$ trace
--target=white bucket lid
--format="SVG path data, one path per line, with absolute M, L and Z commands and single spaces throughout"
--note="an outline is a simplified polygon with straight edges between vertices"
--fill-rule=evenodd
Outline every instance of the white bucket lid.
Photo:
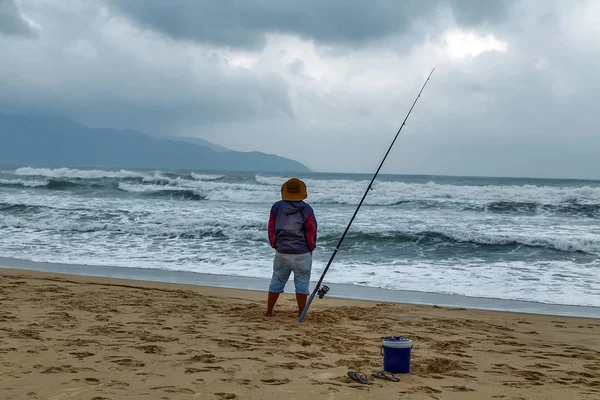
M 412 346 L 412 342 L 410 339 L 398 336 L 394 337 L 388 337 L 384 338 L 383 345 L 384 347 L 393 348 L 411 348 Z

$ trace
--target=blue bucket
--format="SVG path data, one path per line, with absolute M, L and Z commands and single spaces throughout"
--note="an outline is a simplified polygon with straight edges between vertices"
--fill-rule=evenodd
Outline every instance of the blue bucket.
M 412 340 L 398 336 L 394 337 L 388 337 L 384 338 L 381 351 L 384 359 L 384 371 L 392 373 L 410 373 L 410 361 L 412 345 Z

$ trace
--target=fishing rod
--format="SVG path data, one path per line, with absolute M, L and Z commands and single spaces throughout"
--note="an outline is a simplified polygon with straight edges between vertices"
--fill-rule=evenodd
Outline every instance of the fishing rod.
M 407 114 L 401 126 L 397 132 L 392 142 L 379 166 L 367 188 L 351 219 L 335 249 L 319 280 L 298 319 L 299 324 L 302 322 L 316 294 L 318 294 L 321 300 L 330 289 L 328 286 L 324 285 L 321 287 L 323 280 L 330 266 L 342 243 L 350 227 L 369 191 L 372 190 L 372 186 L 377 176 L 393 146 L 414 107 L 435 69 L 433 68 Z

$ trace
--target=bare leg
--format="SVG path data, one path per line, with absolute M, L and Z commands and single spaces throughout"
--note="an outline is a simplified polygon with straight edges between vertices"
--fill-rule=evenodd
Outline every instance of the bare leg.
M 273 309 L 276 303 L 280 293 L 270 292 L 269 291 L 268 296 L 267 309 L 266 316 L 270 316 L 269 317 L 273 315 Z
M 307 294 L 296 293 L 296 298 L 298 306 L 298 315 L 300 316 L 306 305 L 308 296 Z

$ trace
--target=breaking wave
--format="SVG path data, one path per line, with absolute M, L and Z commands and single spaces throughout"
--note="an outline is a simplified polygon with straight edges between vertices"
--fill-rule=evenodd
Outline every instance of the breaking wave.
M 496 213 L 511 213 L 533 215 L 542 213 L 553 214 L 560 214 L 580 216 L 595 218 L 600 217 L 600 204 L 582 204 L 575 202 L 568 202 L 560 204 L 543 204 L 531 202 L 498 201 L 487 204 L 481 208 L 482 211 Z
M 26 187 L 36 187 L 47 186 L 49 181 L 45 180 L 29 180 L 13 179 L 9 180 L 5 179 L 0 179 L 0 186 L 12 186 L 19 187 L 17 186 Z
M 162 197 L 177 198 L 187 200 L 203 200 L 206 198 L 196 191 L 190 188 L 178 186 L 152 185 L 142 185 L 130 184 L 121 182 L 118 186 L 120 190 L 127 192 L 134 193 L 145 194 L 143 195 Z
M 201 181 L 203 181 L 218 180 L 223 178 L 226 176 L 222 175 L 200 174 L 192 172 L 190 175 L 193 179 Z
M 41 168 L 23 167 L 15 170 L 15 175 L 24 176 L 38 176 L 52 178 L 66 178 L 89 179 L 116 178 L 144 178 L 147 174 L 132 171 L 122 170 L 118 171 L 96 170 L 84 170 L 65 168 L 50 169 L 48 168 Z
M 464 185 L 442 184 L 432 182 L 424 183 L 416 183 L 392 181 L 376 181 L 365 200 L 365 205 L 382 206 L 448 207 L 497 213 L 519 213 L 532 214 L 548 212 L 572 213 L 587 216 L 600 216 L 600 186 L 579 186 L 573 187 L 561 186 L 511 185 Z M 358 205 L 368 185 L 369 181 L 336 179 L 321 180 L 317 179 L 305 179 L 309 195 L 308 202 L 326 204 Z M 274 187 L 270 191 L 281 185 L 288 178 L 282 177 L 267 177 L 258 175 L 254 178 L 260 186 Z
M 345 240 L 355 244 L 362 242 L 394 244 L 414 243 L 420 246 L 445 245 L 468 245 L 504 248 L 508 251 L 521 246 L 551 250 L 562 252 L 577 252 L 600 255 L 600 240 L 589 240 L 584 238 L 536 237 L 516 233 L 500 234 L 478 232 L 424 231 L 422 232 L 360 232 L 348 234 Z M 325 235 L 320 237 L 320 241 L 331 241 L 339 239 L 339 235 Z

